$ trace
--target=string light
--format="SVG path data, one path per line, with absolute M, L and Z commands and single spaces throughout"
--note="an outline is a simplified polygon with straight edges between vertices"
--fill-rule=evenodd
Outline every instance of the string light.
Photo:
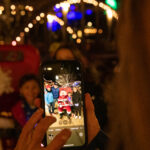
M 64 13 L 67 13 L 69 9 L 70 5 L 66 0 L 65 2 L 61 3 L 60 2 L 60 6 L 62 7 Z
M 50 14 L 48 14 L 47 17 L 48 22 L 51 23 L 53 22 L 54 18 L 54 16 Z
M 12 10 L 11 13 L 12 15 L 16 15 L 16 11 L 14 10 Z
M 36 16 L 36 20 L 39 21 L 41 20 L 41 17 L 40 16 Z
M 107 9 L 106 13 L 108 18 L 108 19 L 112 19 L 113 16 L 112 13 L 111 9 Z
M 102 34 L 103 32 L 102 28 L 101 30 L 100 28 L 98 31 L 99 34 Z
M 17 42 L 16 41 L 12 41 L 12 46 L 16 46 L 17 44 Z
M 73 39 L 76 39 L 77 37 L 78 36 L 74 33 L 72 36 Z
M 21 16 L 24 16 L 25 15 L 25 11 L 23 10 L 21 11 L 20 12 Z
M 16 37 L 16 41 L 19 42 L 21 41 L 21 37 L 17 36 L 19 37 Z
M 11 5 L 10 7 L 13 11 L 14 9 L 15 11 L 16 7 L 15 5 Z
M 0 6 L 0 10 L 3 11 L 4 11 L 4 7 L 2 6 Z
M 71 27 L 67 27 L 67 31 L 69 34 L 73 34 L 73 29 Z
M 31 6 L 29 6 L 28 10 L 32 12 L 33 11 L 33 7 Z
M 81 43 L 81 39 L 78 38 L 76 41 L 79 45 Z
M 87 25 L 88 27 L 92 27 L 92 22 L 88 22 Z
M 20 36 L 23 37 L 24 36 L 24 32 L 20 32 Z
M 29 28 L 33 28 L 33 24 L 31 23 L 29 23 L 28 26 Z
M 45 17 L 45 14 L 44 13 L 40 13 L 40 17 L 43 18 Z
M 97 29 L 96 28 L 88 29 L 90 28 L 85 28 L 84 31 L 85 34 L 96 34 L 97 33 Z
M 77 32 L 78 37 L 82 38 L 80 37 L 82 37 L 82 32 L 83 31 L 79 30 Z
M 27 27 L 25 27 L 24 30 L 25 32 L 29 32 L 29 28 Z

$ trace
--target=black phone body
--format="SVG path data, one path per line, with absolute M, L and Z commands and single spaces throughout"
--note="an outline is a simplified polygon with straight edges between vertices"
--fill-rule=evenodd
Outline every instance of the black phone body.
M 49 61 L 51 62 L 47 62 L 43 63 L 41 67 L 42 71 L 43 94 L 43 101 L 44 115 L 47 116 L 53 115 L 57 120 L 54 124 L 49 127 L 46 133 L 45 140 L 46 145 L 49 144 L 60 131 L 65 128 L 69 128 L 72 132 L 71 136 L 63 148 L 66 149 L 77 149 L 83 147 L 85 147 L 87 143 L 86 121 L 84 96 L 83 81 L 83 74 L 81 64 L 77 61 Z

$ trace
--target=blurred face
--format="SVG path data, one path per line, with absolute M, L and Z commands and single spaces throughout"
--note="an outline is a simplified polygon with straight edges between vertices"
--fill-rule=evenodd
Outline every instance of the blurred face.
M 33 105 L 34 103 L 35 98 L 37 98 L 40 92 L 40 89 L 38 84 L 35 80 L 31 80 L 26 82 L 23 84 L 23 85 L 20 89 L 20 93 L 25 99 L 29 105 Z
M 56 60 L 73 60 L 76 58 L 72 55 L 74 54 L 70 51 L 72 50 L 66 49 L 62 49 L 58 51 L 56 55 Z

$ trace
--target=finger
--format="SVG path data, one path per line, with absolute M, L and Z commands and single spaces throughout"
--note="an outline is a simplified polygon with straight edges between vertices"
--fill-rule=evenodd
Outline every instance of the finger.
M 62 148 L 64 144 L 65 144 L 71 135 L 71 131 L 68 129 L 64 129 L 57 135 L 56 136 L 52 142 L 46 147 L 46 150 L 58 150 Z
M 32 143 L 38 145 L 36 144 L 40 144 L 43 138 L 48 127 L 56 121 L 56 118 L 55 118 L 51 116 L 48 116 L 44 118 L 40 120 L 40 121 L 36 127 L 33 133 L 32 139 Z
M 17 141 L 17 146 L 16 149 L 19 145 L 19 148 L 21 144 L 25 142 L 23 141 L 27 141 L 26 140 L 32 131 L 32 130 L 37 122 L 42 118 L 43 111 L 44 110 L 40 108 L 40 109 L 37 110 L 31 117 L 24 127 L 19 138 L 18 143 Z
M 94 112 L 94 107 L 91 97 L 89 93 L 86 93 L 85 96 L 85 101 L 86 109 L 88 112 L 92 112 L 90 111 Z

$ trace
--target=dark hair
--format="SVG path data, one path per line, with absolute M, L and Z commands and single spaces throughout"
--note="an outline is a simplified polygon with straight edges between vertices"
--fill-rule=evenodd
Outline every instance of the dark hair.
M 20 80 L 19 84 L 19 88 L 20 88 L 27 82 L 33 80 L 37 82 L 40 87 L 40 82 L 36 75 L 32 74 L 25 74 Z
M 67 49 L 71 51 L 75 59 L 75 60 L 79 60 L 79 62 L 82 56 L 81 52 L 79 51 L 73 43 L 61 43 L 59 47 L 57 48 L 53 57 L 54 60 L 56 60 L 56 56 L 58 52 L 62 49 Z

